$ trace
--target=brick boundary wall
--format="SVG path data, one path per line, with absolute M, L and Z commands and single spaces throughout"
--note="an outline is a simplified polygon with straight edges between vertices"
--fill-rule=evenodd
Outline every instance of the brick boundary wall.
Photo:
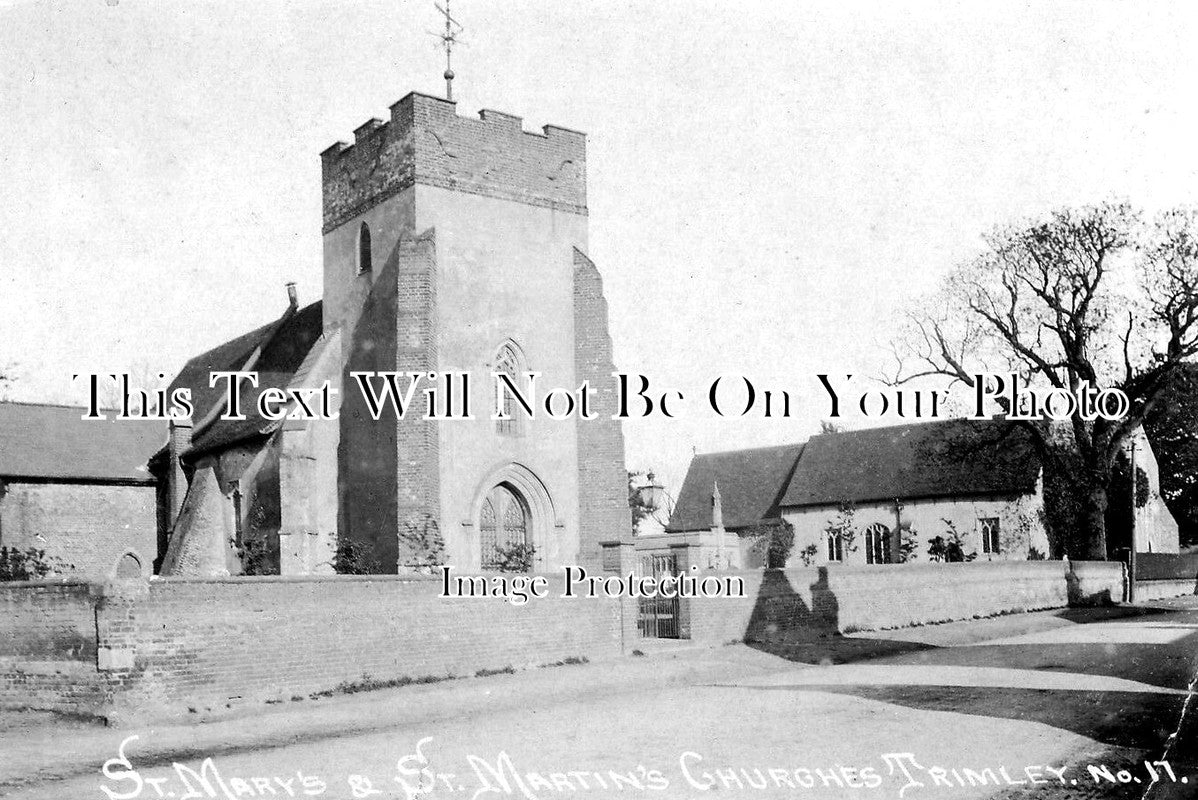
M 539 667 L 572 658 L 609 659 L 639 647 L 636 601 L 561 598 L 561 576 L 548 576 L 549 596 L 517 606 L 495 599 L 441 599 L 439 577 L 387 576 L 164 578 L 103 583 L 72 581 L 0 584 L 0 707 L 45 709 L 96 716 L 118 723 L 216 714 L 328 691 L 367 680 L 379 682 L 472 676 L 481 670 Z M 964 564 L 848 566 L 736 572 L 745 582 L 746 598 L 684 602 L 694 643 L 712 646 L 737 641 L 765 641 L 849 631 L 897 627 L 1123 599 L 1124 565 L 1114 562 L 989 562 Z M 621 572 L 631 556 L 631 545 L 613 544 L 620 552 Z
M 83 581 L 0 583 L 0 707 L 32 707 L 90 714 L 103 706 L 108 689 L 106 679 L 97 669 L 96 617 L 95 610 L 103 585 Z
M 1062 562 L 1043 561 L 812 567 L 787 570 L 736 571 L 745 580 L 745 598 L 685 602 L 691 639 L 702 644 L 717 645 L 738 641 L 771 641 L 824 634 L 903 627 L 1082 604 L 1123 600 L 1123 566 L 1114 562 L 1074 562 L 1068 567 Z
M 226 712 L 272 701 L 286 701 L 368 680 L 378 682 L 473 676 L 480 670 L 539 667 L 581 657 L 593 660 L 618 656 L 624 649 L 621 602 L 602 599 L 561 599 L 561 576 L 548 576 L 549 596 L 518 606 L 493 598 L 441 599 L 441 579 L 422 576 L 339 576 L 208 579 L 169 578 L 101 584 L 24 583 L 5 586 L 0 592 L 0 707 L 45 709 L 95 716 L 120 724 Z

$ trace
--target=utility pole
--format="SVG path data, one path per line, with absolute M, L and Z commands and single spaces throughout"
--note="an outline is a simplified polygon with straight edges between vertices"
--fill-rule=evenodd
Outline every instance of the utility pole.
M 1135 602 L 1137 534 L 1136 514 L 1137 510 L 1136 446 L 1138 442 L 1133 438 L 1130 448 L 1130 535 L 1130 541 L 1128 571 L 1128 603 Z

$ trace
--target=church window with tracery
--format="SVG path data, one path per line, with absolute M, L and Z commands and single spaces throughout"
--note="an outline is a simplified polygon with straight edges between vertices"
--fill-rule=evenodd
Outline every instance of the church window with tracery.
M 522 434 L 520 419 L 523 412 L 512 392 L 501 384 L 501 407 L 504 418 L 496 421 L 496 431 L 502 435 L 515 436 Z M 519 379 L 525 371 L 521 355 L 512 342 L 506 342 L 499 350 L 495 358 L 494 372 L 509 376 L 515 386 L 522 386 Z
M 866 558 L 868 564 L 882 564 L 891 563 L 891 540 L 890 530 L 884 525 L 876 522 L 865 529 L 865 540 Z
M 485 570 L 498 568 L 501 560 L 501 553 L 519 545 L 530 545 L 528 511 L 523 501 L 508 486 L 500 484 L 490 491 L 484 501 L 480 515 L 481 566 Z

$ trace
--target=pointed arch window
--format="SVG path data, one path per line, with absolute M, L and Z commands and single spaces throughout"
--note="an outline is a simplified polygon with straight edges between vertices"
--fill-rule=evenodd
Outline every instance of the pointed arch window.
M 359 229 L 358 240 L 357 267 L 357 273 L 362 274 L 367 273 L 372 271 L 372 256 L 371 235 L 369 227 L 366 222 L 362 222 Z
M 868 564 L 880 564 L 891 563 L 891 555 L 890 530 L 884 525 L 880 523 L 875 523 L 866 528 L 865 533 L 866 557 Z
M 499 484 L 489 492 L 482 506 L 479 523 L 481 552 L 481 565 L 484 570 L 497 569 L 500 565 L 503 553 L 518 545 L 531 545 L 529 534 L 529 511 L 523 499 L 506 484 Z
M 514 385 L 523 386 L 521 379 L 526 371 L 522 354 L 514 342 L 509 340 L 500 347 L 495 357 L 493 371 L 510 377 Z M 517 436 L 523 433 L 522 423 L 524 412 L 512 393 L 502 386 L 500 407 L 506 419 L 496 420 L 496 429 L 499 434 L 509 436 Z
M 826 543 L 827 545 L 827 562 L 842 562 L 844 559 L 843 539 L 839 531 L 828 531 Z

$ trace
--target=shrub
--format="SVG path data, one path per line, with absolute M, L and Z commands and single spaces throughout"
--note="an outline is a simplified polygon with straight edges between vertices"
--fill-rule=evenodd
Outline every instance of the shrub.
M 338 537 L 337 545 L 333 561 L 333 567 L 336 574 L 351 575 L 357 575 L 376 574 L 381 571 L 377 562 L 363 546 L 347 538 Z
M 440 531 L 439 523 L 432 515 L 425 513 L 417 518 L 405 521 L 401 527 L 399 537 L 402 545 L 409 553 L 407 566 L 422 572 L 431 572 L 446 562 L 445 543 Z
M 918 535 L 909 522 L 903 522 L 898 527 L 899 536 L 898 557 L 898 563 L 907 563 L 916 560 L 918 543 Z
M 965 553 L 963 540 L 956 528 L 954 523 L 949 520 L 945 519 L 947 527 L 947 536 L 937 536 L 930 540 L 928 554 L 931 560 L 935 562 L 970 562 L 977 558 L 976 551 Z
M 278 574 L 279 570 L 277 566 L 277 554 L 271 546 L 270 542 L 264 537 L 246 538 L 239 547 L 234 546 L 242 566 L 242 575 L 252 576 Z
M 0 546 L 0 581 L 21 581 L 36 580 L 72 569 L 71 565 L 66 564 L 55 558 L 47 556 L 46 551 L 35 548 L 20 549 Z
M 494 566 L 497 571 L 510 573 L 526 573 L 531 572 L 534 563 L 535 547 L 527 543 L 519 542 L 508 545 L 496 545 L 494 552 Z

